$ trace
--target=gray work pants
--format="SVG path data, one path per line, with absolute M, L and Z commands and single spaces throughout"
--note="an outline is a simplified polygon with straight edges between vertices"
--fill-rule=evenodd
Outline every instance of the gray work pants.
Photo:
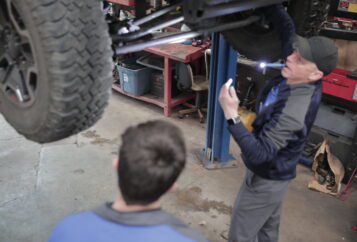
M 228 241 L 231 242 L 274 242 L 278 241 L 280 218 L 283 197 L 287 190 L 291 180 L 284 181 L 278 180 L 271 180 L 263 179 L 247 169 L 246 175 L 242 184 L 234 205 L 232 215 Z

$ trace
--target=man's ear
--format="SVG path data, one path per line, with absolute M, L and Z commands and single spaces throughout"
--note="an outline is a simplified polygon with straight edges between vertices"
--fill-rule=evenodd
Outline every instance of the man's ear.
M 175 192 L 177 188 L 177 184 L 175 181 L 168 190 L 167 192 L 170 193 Z
M 117 170 L 119 166 L 119 157 L 117 156 L 113 161 L 113 165 L 114 169 L 116 169 Z
M 322 72 L 319 70 L 316 71 L 310 74 L 308 78 L 310 79 L 308 80 L 312 82 L 315 81 L 320 80 L 323 76 L 323 72 Z

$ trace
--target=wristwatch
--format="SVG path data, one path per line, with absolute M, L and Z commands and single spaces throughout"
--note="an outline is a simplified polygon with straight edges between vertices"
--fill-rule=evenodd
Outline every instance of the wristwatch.
M 227 122 L 229 126 L 234 125 L 240 122 L 241 121 L 239 116 L 236 116 L 236 117 L 229 119 L 227 119 Z

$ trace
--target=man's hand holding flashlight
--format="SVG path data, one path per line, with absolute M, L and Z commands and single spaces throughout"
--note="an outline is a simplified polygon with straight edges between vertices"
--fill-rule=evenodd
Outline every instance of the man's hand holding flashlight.
M 220 104 L 222 108 L 226 119 L 232 119 L 238 116 L 238 110 L 239 102 L 240 102 L 237 96 L 235 89 L 231 84 L 232 84 L 232 79 L 229 79 L 222 87 L 220 91 L 219 100 Z

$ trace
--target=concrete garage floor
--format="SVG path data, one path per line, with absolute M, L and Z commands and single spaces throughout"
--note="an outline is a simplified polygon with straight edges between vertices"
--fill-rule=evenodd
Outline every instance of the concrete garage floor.
M 54 225 L 64 217 L 72 213 L 90 209 L 106 201 L 114 200 L 116 193 L 116 180 L 115 173 L 112 169 L 112 161 L 116 154 L 120 143 L 120 135 L 128 126 L 152 119 L 164 119 L 161 109 L 114 93 L 103 119 L 90 129 L 70 138 L 50 144 L 41 145 L 28 141 L 18 134 L 0 117 L 0 242 L 35 241 L 46 241 Z M 232 205 L 244 175 L 244 166 L 239 159 L 237 168 L 208 171 L 199 165 L 192 151 L 204 147 L 205 129 L 197 120 L 170 118 L 169 120 L 180 126 L 184 132 L 189 150 L 188 161 L 185 171 L 179 179 L 179 190 L 175 193 L 167 195 L 163 200 L 163 207 L 173 213 L 192 226 L 197 228 L 212 241 L 225 241 L 221 236 L 221 232 L 228 230 Z M 299 165 L 297 178 L 292 182 L 284 204 L 280 236 L 280 241 L 296 242 L 300 241 L 317 242 L 356 241 L 357 233 L 352 231 L 351 227 L 357 224 L 357 191 L 343 203 L 332 196 L 308 190 L 307 184 L 312 174 L 308 168 Z M 230 148 L 237 158 L 239 151 L 233 141 Z

